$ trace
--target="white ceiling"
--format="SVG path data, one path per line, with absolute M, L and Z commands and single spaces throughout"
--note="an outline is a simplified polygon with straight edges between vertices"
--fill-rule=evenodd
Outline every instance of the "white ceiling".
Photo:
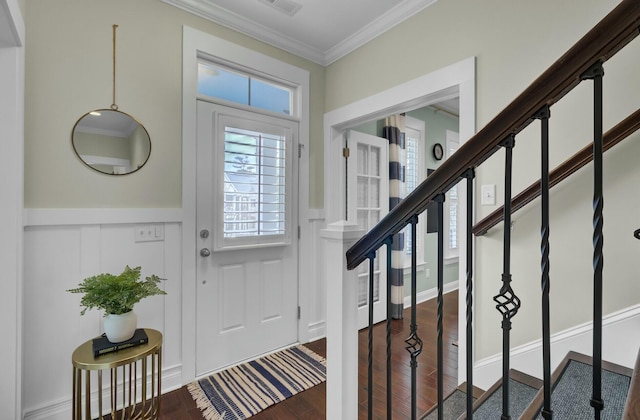
M 161 0 L 167 3 L 307 59 L 325 66 L 332 63 L 362 45 L 437 1 L 438 0 Z M 300 7 L 292 17 L 281 10 Z
M 119 111 L 103 109 L 99 111 L 99 115 L 95 115 L 85 114 L 77 123 L 74 129 L 74 133 L 79 132 L 105 135 L 114 137 L 129 138 L 135 129 L 139 124 L 129 115 Z

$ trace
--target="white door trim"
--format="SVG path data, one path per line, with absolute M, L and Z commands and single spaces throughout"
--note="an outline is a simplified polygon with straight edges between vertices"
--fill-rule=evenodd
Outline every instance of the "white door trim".
M 324 117 L 324 162 L 336 161 L 342 156 L 343 138 L 342 134 L 347 128 L 392 114 L 403 112 L 436 103 L 442 100 L 459 97 L 460 109 L 460 143 L 462 144 L 475 133 L 475 57 L 471 57 L 379 93 L 326 113 Z M 333 188 L 325 188 L 325 195 L 324 199 L 327 224 L 344 219 L 345 199 L 344 181 L 346 177 L 344 165 L 338 165 L 330 171 L 325 168 L 324 185 L 331 185 Z M 464 377 L 466 370 L 466 335 L 462 333 L 466 328 L 466 308 L 465 293 L 459 293 L 459 346 L 458 365 L 459 379 Z M 465 232 L 460 230 L 460 261 L 466 261 L 466 239 Z M 466 269 L 463 264 L 459 264 L 459 290 L 464 291 L 466 287 Z M 461 209 L 459 216 L 462 220 L 466 220 L 466 209 Z M 460 189 L 460 196 L 466 196 L 466 185 Z
M 308 145 L 309 141 L 309 72 L 266 55 L 192 28 L 183 26 L 183 37 L 182 136 L 182 204 L 184 216 L 182 230 L 182 381 L 185 385 L 195 379 L 196 365 L 195 355 L 196 323 L 195 303 L 196 299 L 196 134 L 197 60 L 199 52 L 250 68 L 258 69 L 262 72 L 290 82 L 297 87 L 296 92 L 300 118 L 299 142 L 302 146 L 299 161 L 299 191 L 298 195 L 299 221 L 301 228 L 299 267 L 308 266 L 302 251 L 311 248 L 308 244 L 311 236 L 305 226 L 308 219 L 309 185 Z M 298 336 L 300 341 L 305 341 L 309 335 L 304 305 L 309 299 L 308 294 L 310 289 L 308 276 L 299 276 L 299 303 L 302 307 Z

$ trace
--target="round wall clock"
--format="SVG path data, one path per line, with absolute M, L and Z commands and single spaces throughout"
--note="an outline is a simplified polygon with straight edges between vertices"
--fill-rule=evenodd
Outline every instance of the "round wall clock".
M 433 155 L 433 157 L 437 160 L 441 160 L 443 157 L 443 147 L 440 143 L 436 143 L 433 147 L 432 151 Z

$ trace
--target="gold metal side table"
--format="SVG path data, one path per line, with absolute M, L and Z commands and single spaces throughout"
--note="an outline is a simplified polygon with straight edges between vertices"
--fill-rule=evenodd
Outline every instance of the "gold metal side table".
M 91 420 L 91 401 L 92 397 L 91 382 L 91 371 L 97 371 L 98 418 L 103 420 L 103 371 L 109 368 L 111 419 L 157 419 L 160 411 L 161 381 L 161 361 L 162 333 L 152 329 L 145 329 L 149 343 L 94 357 L 93 353 L 92 340 L 88 340 L 77 348 L 72 355 L 73 373 L 73 420 L 81 420 L 83 407 L 83 388 L 84 390 L 84 402 L 85 419 Z M 141 386 L 138 388 L 138 374 L 140 374 Z M 119 381 L 121 381 L 122 389 L 118 391 Z M 150 376 L 150 391 L 147 383 Z M 141 368 L 138 373 L 139 363 Z

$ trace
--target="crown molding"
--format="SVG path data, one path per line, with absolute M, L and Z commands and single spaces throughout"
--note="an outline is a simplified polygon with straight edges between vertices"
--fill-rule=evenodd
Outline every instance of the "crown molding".
M 161 0 L 164 2 L 223 26 L 298 56 L 319 64 L 324 64 L 324 53 L 316 48 L 287 37 L 278 32 L 257 23 L 213 4 L 191 0 Z
M 439 0 L 405 0 L 349 37 L 334 46 L 324 53 L 325 65 L 331 64 L 374 39 L 378 36 L 391 29 Z
M 214 4 L 200 0 L 162 0 L 163 2 L 263 42 L 318 64 L 325 66 L 329 65 L 341 58 L 434 3 L 438 0 L 405 0 L 380 17 L 369 24 L 348 38 L 326 51 L 322 51 L 317 48 L 286 36 L 263 25 L 257 23 Z

